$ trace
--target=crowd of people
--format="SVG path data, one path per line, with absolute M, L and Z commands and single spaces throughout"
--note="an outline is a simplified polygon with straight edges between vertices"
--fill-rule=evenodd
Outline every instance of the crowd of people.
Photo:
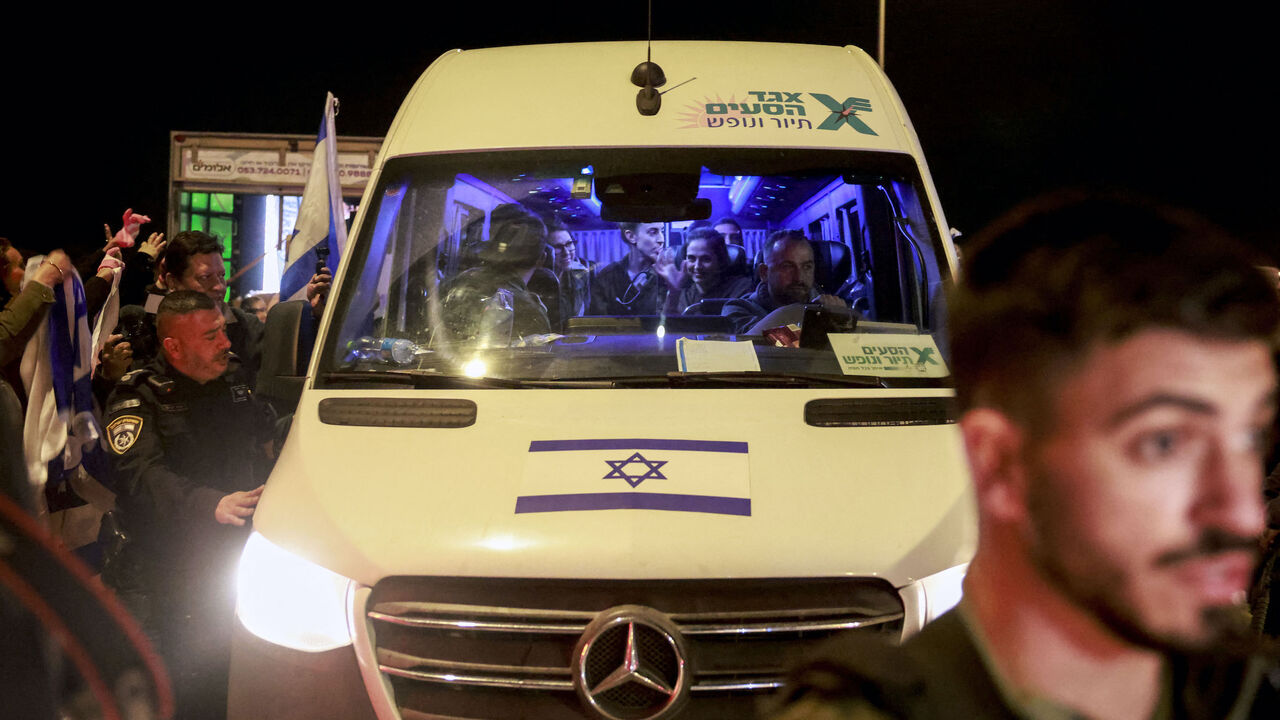
M 683 244 L 672 246 L 666 223 L 621 222 L 617 228 L 626 252 L 618 260 L 602 265 L 579 255 L 573 233 L 559 221 L 543 219 L 515 203 L 493 209 L 487 239 L 474 241 L 463 248 L 463 270 L 444 280 L 442 289 L 445 325 L 455 338 L 475 338 L 481 330 L 486 310 L 500 305 L 513 313 L 513 334 L 523 336 L 565 331 L 571 318 L 586 316 L 645 316 L 716 315 L 727 317 L 733 332 L 745 333 L 779 308 L 816 302 L 835 310 L 850 311 L 850 299 L 822 292 L 817 283 L 814 245 L 798 230 L 782 229 L 767 235 L 757 264 L 748 263 L 741 226 L 733 218 L 722 218 L 715 223 L 696 221 L 681 231 Z M 799 310 L 794 317 L 779 317 L 779 325 L 800 320 Z
M 267 303 L 257 295 L 229 304 L 222 240 L 201 231 L 183 231 L 168 239 L 155 232 L 139 243 L 141 229 L 150 219 L 127 211 L 122 228 L 99 250 L 75 262 L 61 249 L 41 255 L 24 253 L 7 240 L 0 240 L 4 271 L 0 302 L 0 368 L 24 415 L 22 447 L 4 446 L 25 456 L 24 478 L 5 477 L 4 495 L 15 498 L 108 586 L 163 659 L 177 700 L 178 718 L 225 718 L 235 565 L 280 439 L 274 409 L 254 396 Z M 307 287 L 308 306 L 317 317 L 327 295 L 330 273 L 321 269 Z
M 1275 424 L 1280 301 L 1253 258 L 1217 229 L 1176 210 L 1114 196 L 1063 194 L 1023 206 L 967 245 L 963 282 L 950 296 L 950 359 L 979 518 L 978 546 L 959 606 L 900 646 L 850 634 L 797 667 L 773 714 L 779 718 L 1280 718 L 1280 664 L 1274 644 L 1280 612 L 1268 613 L 1280 530 L 1280 473 L 1263 480 Z M 103 550 L 95 567 L 163 656 L 177 692 L 177 718 L 224 717 L 233 566 L 280 441 L 276 416 L 253 396 L 266 302 L 228 305 L 221 241 L 199 231 L 138 241 L 145 217 L 126 212 L 123 227 L 97 252 L 75 262 L 59 249 L 33 258 L 1 240 L 0 371 L 29 408 L 54 403 L 36 427 L 55 427 L 63 445 L 84 440 L 76 408 L 92 407 L 109 461 L 101 472 L 87 443 L 81 458 L 49 462 L 30 441 L 46 479 L 43 497 L 29 497 L 30 484 L 4 488 L 55 529 L 54 515 L 95 503 L 86 476 L 115 496 L 92 544 Z M 480 333 L 475 307 L 499 300 L 510 310 L 514 335 L 552 331 L 546 300 L 532 290 L 540 268 L 558 277 L 556 304 L 565 316 L 679 314 L 712 299 L 740 333 L 784 307 L 809 303 L 847 309 L 846 302 L 817 288 L 813 248 L 803 234 L 785 229 L 770 235 L 755 269 L 737 270 L 742 227 L 728 219 L 687 230 L 681 253 L 670 252 L 663 223 L 622 224 L 626 256 L 600 268 L 576 255 L 573 233 L 514 204 L 493 210 L 489 239 L 469 250 L 472 264 L 442 289 L 444 323 L 462 337 Z M 67 334 L 91 366 L 68 386 L 38 381 L 42 361 L 57 366 L 61 348 L 43 318 L 65 312 Z M 331 276 L 320 270 L 306 290 L 313 315 L 323 308 Z M 60 426 L 48 419 L 70 404 Z

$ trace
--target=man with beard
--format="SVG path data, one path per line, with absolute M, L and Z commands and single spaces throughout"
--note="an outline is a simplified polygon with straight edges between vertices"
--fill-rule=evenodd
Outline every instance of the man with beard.
M 1244 600 L 1265 520 L 1261 492 L 1263 454 L 1275 411 L 1276 380 L 1271 357 L 1280 311 L 1266 280 L 1221 232 L 1179 212 L 1119 197 L 1069 193 L 1046 198 L 1013 212 L 968 247 L 965 283 L 952 297 L 952 367 L 979 515 L 978 549 L 966 576 L 962 603 L 898 648 L 842 636 L 819 659 L 796 670 L 781 718 L 1205 718 L 1278 717 L 1275 661 L 1249 645 Z
M 202 293 L 214 301 L 225 320 L 224 331 L 231 344 L 230 350 L 238 359 L 250 385 L 255 384 L 257 372 L 260 366 L 263 325 L 254 315 L 224 303 L 227 280 L 222 241 L 202 231 L 182 231 L 166 244 L 162 261 L 163 271 L 156 286 L 149 292 L 146 306 L 126 305 L 120 309 L 120 323 L 103 350 L 104 371 L 95 375 L 95 392 L 105 396 L 118 379 L 121 368 L 139 369 L 151 361 L 158 346 L 153 314 L 166 291 L 187 290 Z M 327 293 L 328 274 L 326 270 L 323 276 Z M 308 297 L 313 295 L 309 286 Z M 322 276 L 317 275 L 313 283 Z
M 232 356 L 222 309 L 205 293 L 180 289 L 160 301 L 155 320 L 161 353 L 149 364 L 124 376 L 111 394 L 107 407 L 106 440 L 112 452 L 118 495 L 115 515 L 128 542 L 109 561 L 102 575 L 147 631 L 169 666 L 177 697 L 179 718 L 224 718 L 234 605 L 233 572 L 270 465 L 267 450 L 274 422 L 268 408 L 258 405 Z
M 847 305 L 837 297 L 826 294 L 815 294 L 815 263 L 812 247 L 801 231 L 779 230 L 770 235 L 764 249 L 764 262 L 756 268 L 760 281 L 753 293 L 727 302 L 720 313 L 730 318 L 736 333 L 744 333 L 761 320 L 777 309 L 788 306 L 816 302 L 833 309 L 847 312 Z M 802 317 L 802 310 L 797 311 L 796 321 Z

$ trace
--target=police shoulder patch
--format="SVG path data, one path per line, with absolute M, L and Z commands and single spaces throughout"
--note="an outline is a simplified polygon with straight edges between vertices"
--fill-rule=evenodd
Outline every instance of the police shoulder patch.
M 132 447 L 139 437 L 143 424 L 143 418 L 135 415 L 122 415 L 111 421 L 106 430 L 108 441 L 113 451 L 118 455 L 122 455 Z
M 107 411 L 108 414 L 113 414 L 119 411 L 136 407 L 140 407 L 142 403 L 140 399 L 136 398 L 131 398 L 122 400 L 110 406 Z

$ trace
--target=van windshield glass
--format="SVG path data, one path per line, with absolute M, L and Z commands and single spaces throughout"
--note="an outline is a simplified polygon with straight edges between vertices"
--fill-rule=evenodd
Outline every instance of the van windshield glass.
M 695 386 L 708 380 L 751 387 L 945 382 L 942 288 L 950 275 L 942 241 L 914 162 L 908 156 L 884 153 L 750 149 L 651 148 L 514 151 L 423 156 L 390 160 L 370 201 L 322 346 L 320 386 L 345 387 L 371 382 L 464 387 Z M 901 368 L 914 358 L 940 368 Z

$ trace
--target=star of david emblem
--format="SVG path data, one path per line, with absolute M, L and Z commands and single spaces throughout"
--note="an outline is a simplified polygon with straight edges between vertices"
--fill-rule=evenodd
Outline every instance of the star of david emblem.
M 602 479 L 624 479 L 633 489 L 647 479 L 667 479 L 659 470 L 669 461 L 652 461 L 645 458 L 638 452 L 624 460 L 605 460 L 612 469 Z

